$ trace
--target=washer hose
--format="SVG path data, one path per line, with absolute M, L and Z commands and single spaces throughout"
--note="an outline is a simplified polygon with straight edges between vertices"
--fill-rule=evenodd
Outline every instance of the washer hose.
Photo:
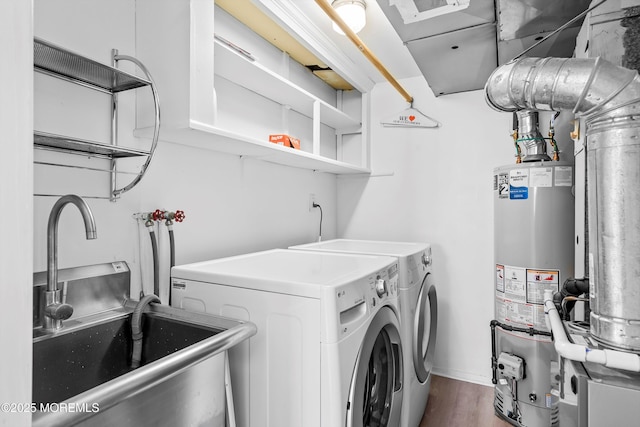
M 169 235 L 170 251 L 170 269 L 175 266 L 175 246 L 173 226 L 173 223 L 169 218 L 166 223 Z M 167 304 L 171 306 L 171 287 L 168 294 L 168 300 Z
M 154 225 L 153 221 L 149 220 L 145 224 L 149 233 L 151 241 L 153 260 L 153 271 L 154 279 L 153 277 L 154 287 L 154 294 L 158 296 L 160 292 L 159 279 L 158 250 L 157 241 L 155 236 Z
M 171 267 L 175 266 L 175 252 L 174 233 L 172 227 L 169 227 L 169 231 L 170 249 L 170 267 Z
M 143 334 L 142 329 L 142 314 L 146 307 L 151 303 L 160 303 L 160 299 L 155 295 L 146 295 L 140 299 L 133 312 L 131 325 L 133 342 L 133 346 L 131 366 L 134 369 L 138 368 L 141 362 Z

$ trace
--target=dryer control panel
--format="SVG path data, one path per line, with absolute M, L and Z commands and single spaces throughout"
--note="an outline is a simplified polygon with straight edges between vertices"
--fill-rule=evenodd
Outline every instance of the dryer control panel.
M 390 297 L 397 296 L 398 267 L 397 263 L 391 264 L 391 266 L 384 270 L 379 271 L 375 276 L 370 276 L 369 279 L 370 288 L 374 290 L 379 299 L 383 299 L 386 297 Z
M 429 246 L 424 250 L 419 252 L 408 257 L 406 264 L 408 276 L 408 285 L 404 285 L 409 288 L 413 286 L 421 285 L 425 274 L 432 271 L 433 260 L 431 246 Z
M 397 313 L 398 281 L 398 264 L 396 262 L 383 269 L 375 272 L 357 281 L 341 286 L 336 290 L 335 297 L 331 302 L 335 304 L 335 308 L 327 307 L 326 313 L 336 313 L 335 324 L 332 319 L 328 319 L 328 329 L 325 335 L 327 342 L 337 341 L 367 323 L 379 308 L 389 304 Z

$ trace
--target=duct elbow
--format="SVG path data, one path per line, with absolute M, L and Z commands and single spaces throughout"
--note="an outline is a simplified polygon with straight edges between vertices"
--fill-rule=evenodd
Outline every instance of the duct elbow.
M 510 112 L 526 109 L 549 111 L 571 110 L 578 116 L 597 116 L 627 105 L 640 97 L 640 80 L 636 71 L 617 66 L 599 58 L 595 59 L 561 58 L 529 58 L 523 57 L 498 67 L 490 76 L 485 86 L 485 98 L 489 106 L 496 110 Z

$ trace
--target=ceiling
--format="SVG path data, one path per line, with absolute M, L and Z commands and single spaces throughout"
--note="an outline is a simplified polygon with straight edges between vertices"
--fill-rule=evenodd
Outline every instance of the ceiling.
M 438 10 L 450 7 L 448 3 L 459 3 L 452 0 L 377 0 L 377 4 L 391 23 L 415 60 L 436 96 L 483 88 L 488 77 L 497 66 L 507 62 L 588 8 L 590 0 L 466 0 L 466 7 L 451 13 L 437 14 Z M 578 20 L 567 28 L 530 51 L 527 56 L 572 57 L 575 46 L 575 40 L 583 20 Z M 413 23 L 401 14 L 403 3 L 407 8 L 411 5 L 426 12 L 430 10 L 434 16 L 428 16 Z
M 314 0 L 215 0 L 215 3 L 275 46 L 289 54 L 293 59 L 308 67 L 318 76 L 337 89 L 350 89 L 354 87 L 361 91 L 370 89 L 374 84 L 385 81 L 384 77 L 362 54 L 355 45 L 344 36 L 333 31 L 331 21 Z M 367 6 L 367 25 L 358 35 L 391 72 L 398 79 L 420 76 L 421 72 L 411 55 L 394 29 L 374 0 L 369 0 Z M 317 38 L 322 35 L 331 52 L 318 52 L 317 48 L 308 40 Z M 344 61 L 336 60 L 336 50 L 345 56 L 352 64 L 351 71 L 335 64 Z M 293 37 L 297 25 L 311 31 L 312 37 Z M 357 70 L 362 75 L 356 76 L 353 70 Z M 284 9 L 286 13 L 276 13 Z M 334 64 L 330 68 L 327 63 Z
M 481 89 L 489 75 L 497 66 L 508 61 L 587 8 L 591 0 L 367 0 L 367 26 L 357 35 L 367 47 L 384 65 L 397 80 L 423 75 L 436 96 Z M 332 30 L 330 19 L 314 0 L 216 0 L 216 3 L 301 63 L 326 75 L 329 83 L 340 88 L 349 88 L 345 84 L 364 90 L 386 79 L 365 57 L 354 43 Z M 572 57 L 576 36 L 582 21 L 578 20 L 568 28 L 529 52 L 529 56 Z M 414 19 L 406 19 L 409 7 L 418 11 Z M 338 74 L 325 69 L 328 63 Z M 257 31 L 255 21 L 260 21 L 261 30 Z
M 345 90 L 352 90 L 353 86 L 327 65 L 283 28 L 275 23 L 271 18 L 264 13 L 249 0 L 215 0 L 216 4 L 262 37 L 281 50 L 288 53 L 291 58 L 310 69 L 314 74 L 336 89 Z

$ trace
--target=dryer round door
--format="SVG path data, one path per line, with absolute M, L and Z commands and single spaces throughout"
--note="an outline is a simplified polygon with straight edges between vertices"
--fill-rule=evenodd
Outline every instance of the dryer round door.
M 431 273 L 427 273 L 424 278 L 420 290 L 415 313 L 414 322 L 412 346 L 413 361 L 416 374 L 420 382 L 426 382 L 433 365 L 437 328 L 437 318 L 438 314 L 437 305 L 437 295 L 436 290 Z
M 346 427 L 395 427 L 399 425 L 403 391 L 402 348 L 397 317 L 393 310 L 388 307 L 382 307 L 374 317 L 367 331 L 359 352 L 351 382 L 347 410 Z

